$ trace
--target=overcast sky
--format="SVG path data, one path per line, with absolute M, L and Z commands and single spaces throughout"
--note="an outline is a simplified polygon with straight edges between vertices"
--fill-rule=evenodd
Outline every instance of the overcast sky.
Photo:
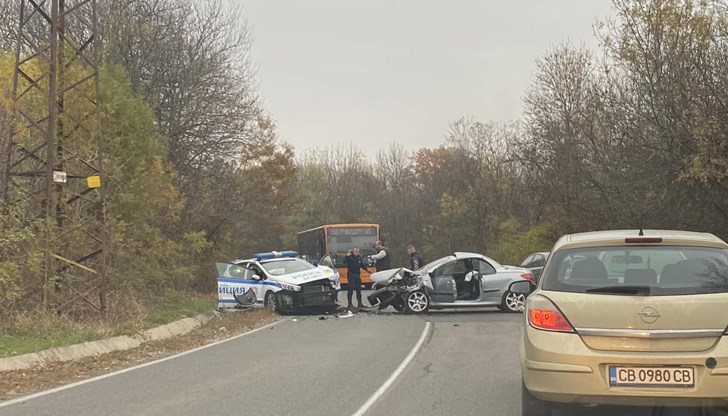
M 395 141 L 413 150 L 424 147 L 433 148 L 443 144 L 448 123 L 469 114 L 481 121 L 507 121 L 521 118 L 523 94 L 531 83 L 536 61 L 552 47 L 566 41 L 597 50 L 597 42 L 593 35 L 593 23 L 610 15 L 610 0 L 242 0 L 244 17 L 254 30 L 253 60 L 258 67 L 257 77 L 264 106 L 276 120 L 281 138 L 295 146 L 297 155 L 315 147 L 327 148 L 336 143 L 353 143 L 371 157 Z

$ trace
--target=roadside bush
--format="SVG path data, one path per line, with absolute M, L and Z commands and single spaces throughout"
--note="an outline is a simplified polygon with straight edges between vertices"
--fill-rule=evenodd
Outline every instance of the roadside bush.
M 525 257 L 534 252 L 549 251 L 558 238 L 557 228 L 549 224 L 540 224 L 526 228 L 521 225 L 518 220 L 512 218 L 500 224 L 500 238 L 495 250 L 495 258 L 503 264 L 518 265 Z
M 27 220 L 23 215 L 19 206 L 7 207 L 8 213 L 0 218 L 0 318 L 4 317 L 18 306 L 21 301 L 40 287 L 40 279 L 43 269 L 43 252 L 35 231 L 39 229 L 40 223 L 36 220 Z

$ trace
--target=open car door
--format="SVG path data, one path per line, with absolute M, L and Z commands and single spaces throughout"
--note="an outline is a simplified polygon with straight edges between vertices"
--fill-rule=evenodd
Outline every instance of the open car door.
M 240 265 L 229 263 L 215 263 L 217 274 L 218 298 L 218 308 L 247 309 L 255 306 L 259 303 L 256 291 L 257 286 L 259 286 L 257 281 L 253 279 L 253 271 Z
M 431 297 L 434 302 L 445 303 L 452 303 L 456 301 L 458 292 L 455 277 L 456 261 L 450 261 L 432 271 L 429 275 L 432 287 Z

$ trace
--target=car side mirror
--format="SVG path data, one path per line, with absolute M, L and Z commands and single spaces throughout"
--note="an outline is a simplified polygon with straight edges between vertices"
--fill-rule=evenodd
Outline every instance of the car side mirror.
M 261 276 L 257 274 L 253 274 L 255 275 L 252 275 L 252 279 L 255 280 L 262 280 Z
M 536 287 L 533 282 L 526 280 L 521 281 L 517 281 L 510 284 L 508 291 L 515 294 L 521 294 L 527 296 L 531 294 L 535 289 Z

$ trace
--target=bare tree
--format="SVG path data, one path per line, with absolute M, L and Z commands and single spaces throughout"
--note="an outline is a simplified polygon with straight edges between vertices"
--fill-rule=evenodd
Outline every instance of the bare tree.
M 109 61 L 122 65 L 128 72 L 136 89 L 155 107 L 160 130 L 169 140 L 170 160 L 184 182 L 192 180 L 219 158 L 235 159 L 245 146 L 255 125 L 258 112 L 253 79 L 254 73 L 249 57 L 251 35 L 238 9 L 225 8 L 220 0 L 201 2 L 162 0 L 108 0 L 108 26 L 105 32 L 106 56 Z
M 0 51 L 13 51 L 15 48 L 17 36 L 17 30 L 19 25 L 18 14 L 20 7 L 20 1 L 4 1 L 0 3 Z

